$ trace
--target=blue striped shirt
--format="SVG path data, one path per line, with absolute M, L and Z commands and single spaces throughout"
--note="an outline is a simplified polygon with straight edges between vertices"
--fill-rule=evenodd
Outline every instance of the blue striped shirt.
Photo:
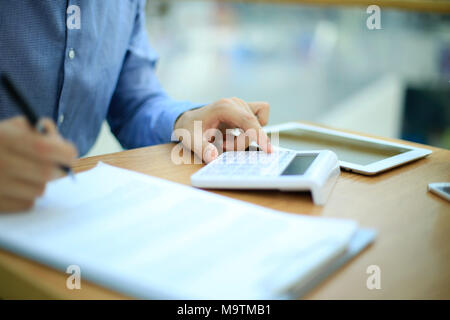
M 125 149 L 169 142 L 175 121 L 182 112 L 199 106 L 186 101 L 176 101 L 167 95 L 155 75 L 156 53 L 149 44 L 145 20 L 145 0 L 0 0 L 0 74 L 7 74 L 32 107 L 41 115 L 54 119 L 62 135 L 76 144 L 81 155 L 85 154 L 95 142 L 103 121 L 107 119 L 112 131 Z M 0 119 L 6 119 L 19 113 L 9 93 L 0 84 Z

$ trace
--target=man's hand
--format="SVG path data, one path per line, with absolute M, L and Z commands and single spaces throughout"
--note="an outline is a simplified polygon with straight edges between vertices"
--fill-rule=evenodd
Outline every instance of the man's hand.
M 62 139 L 58 133 L 53 121 L 47 119 L 41 120 L 47 131 L 47 135 L 41 135 L 31 128 L 24 117 L 16 117 L 4 121 L 0 121 L 0 212 L 9 212 L 25 210 L 33 206 L 35 198 L 43 194 L 47 182 L 64 174 L 58 167 L 59 164 L 69 166 L 78 154 L 75 147 L 70 143 Z
M 216 102 L 198 109 L 191 110 L 186 112 L 180 116 L 175 125 L 175 133 L 177 136 L 177 129 L 187 129 L 190 133 L 191 141 L 186 141 L 182 140 L 183 145 L 188 148 L 193 150 L 197 156 L 207 163 L 215 159 L 219 154 L 219 152 L 233 150 L 245 150 L 252 141 L 257 142 L 260 147 L 266 152 L 272 152 L 272 147 L 268 137 L 261 127 L 267 123 L 269 116 L 269 104 L 265 102 L 251 102 L 247 103 L 239 98 L 230 98 L 228 99 L 222 99 Z M 194 121 L 202 121 L 202 143 L 194 142 L 194 139 L 200 138 L 195 136 Z M 230 129 L 239 128 L 242 133 L 237 137 L 230 133 Z M 220 132 L 223 139 L 217 139 L 217 135 L 213 132 Z M 180 140 L 180 135 L 176 137 Z

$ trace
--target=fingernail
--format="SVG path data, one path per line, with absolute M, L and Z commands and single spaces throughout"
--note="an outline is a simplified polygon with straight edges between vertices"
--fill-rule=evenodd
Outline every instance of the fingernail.
M 58 168 L 54 168 L 52 171 L 51 178 L 51 180 L 53 180 L 63 177 L 64 175 L 63 171 L 60 171 L 62 170 Z
M 209 146 L 205 149 L 204 154 L 204 160 L 207 164 L 208 163 L 211 161 L 212 161 L 212 153 L 213 151 L 211 147 Z
M 204 158 L 206 163 L 207 161 L 208 163 L 214 160 L 217 156 L 216 148 L 212 147 L 213 146 L 208 146 L 205 151 Z
M 206 150 L 204 154 L 204 160 L 207 164 L 208 163 L 212 160 L 210 160 L 211 156 L 210 152 L 211 154 L 211 151 L 210 150 Z

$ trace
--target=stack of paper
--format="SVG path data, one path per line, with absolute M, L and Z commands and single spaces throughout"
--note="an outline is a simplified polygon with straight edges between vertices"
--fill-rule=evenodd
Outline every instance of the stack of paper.
M 9 250 L 63 271 L 71 264 L 81 268 L 81 277 L 125 294 L 141 298 L 232 299 L 265 299 L 294 297 L 304 292 L 320 279 L 366 246 L 373 238 L 373 232 L 361 231 L 354 221 L 316 218 L 279 212 L 223 197 L 204 191 L 103 164 L 99 164 L 96 168 L 76 175 L 76 181 L 65 178 L 50 183 L 43 197 L 39 199 L 33 210 L 22 213 L 0 214 L 0 246 Z

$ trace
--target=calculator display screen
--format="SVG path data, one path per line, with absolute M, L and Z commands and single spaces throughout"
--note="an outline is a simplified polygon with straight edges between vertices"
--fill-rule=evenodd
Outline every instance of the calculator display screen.
M 283 172 L 282 175 L 302 175 L 306 172 L 309 167 L 313 162 L 317 156 L 316 154 L 311 154 L 313 155 L 297 155 L 289 164 Z

